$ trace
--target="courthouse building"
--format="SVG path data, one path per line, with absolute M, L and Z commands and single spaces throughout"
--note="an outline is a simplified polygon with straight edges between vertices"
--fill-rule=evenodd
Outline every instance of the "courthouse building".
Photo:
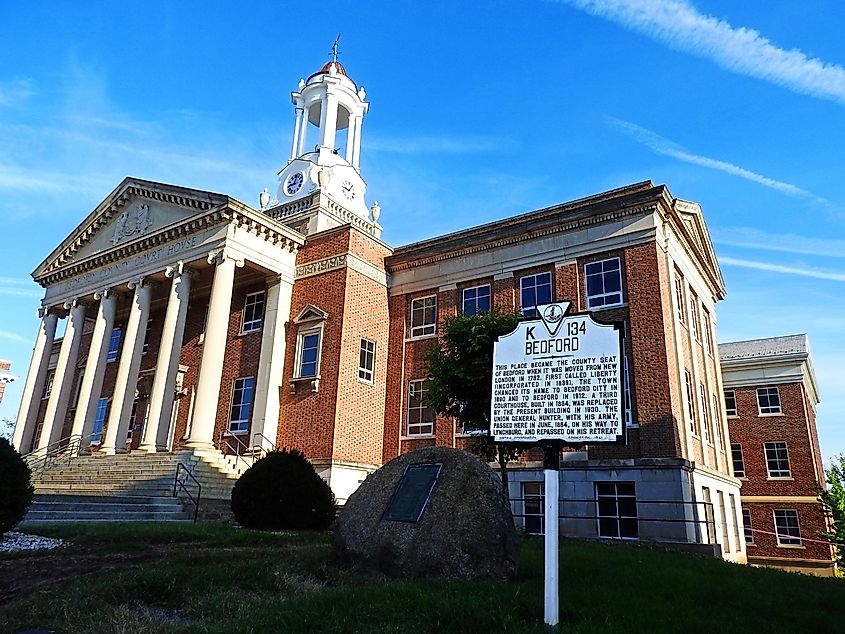
M 803 334 L 720 344 L 720 351 L 734 475 L 742 482 L 741 495 L 743 521 L 749 563 L 823 575 L 834 575 L 834 566 L 832 548 L 818 536 L 819 531 L 828 530 L 827 520 L 818 499 L 818 489 L 824 486 L 824 474 L 815 421 L 815 412 L 819 397 L 807 336 Z
M 44 291 L 41 320 L 13 441 L 25 453 L 81 438 L 83 447 L 99 453 L 221 452 L 239 442 L 301 448 L 342 500 L 374 469 L 401 453 L 432 444 L 461 447 L 466 440 L 452 420 L 435 417 L 426 406 L 424 350 L 441 334 L 446 317 L 496 308 L 531 314 L 537 305 L 567 299 L 575 311 L 592 311 L 598 320 L 624 323 L 626 444 L 583 448 L 566 455 L 561 492 L 573 502 L 561 526 L 564 534 L 719 543 L 726 558 L 745 561 L 738 480 L 733 477 L 716 335 L 716 303 L 724 297 L 724 285 L 699 205 L 673 197 L 666 186 L 644 182 L 398 248 L 382 242 L 379 204 L 366 205 L 360 163 L 366 96 L 337 62 L 329 62 L 291 94 L 296 118 L 289 161 L 279 173 L 277 193 L 262 192 L 258 209 L 225 195 L 133 178 L 123 180 L 33 272 Z M 529 461 L 514 473 L 514 497 L 539 496 L 540 473 Z M 56 340 L 58 320 L 67 321 L 63 338 Z

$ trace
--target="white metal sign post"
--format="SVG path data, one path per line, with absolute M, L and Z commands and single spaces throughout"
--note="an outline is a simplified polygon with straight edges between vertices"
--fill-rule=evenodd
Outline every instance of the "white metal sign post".
M 559 489 L 559 458 L 561 449 L 566 442 L 574 445 L 624 442 L 621 332 L 619 325 L 596 323 L 589 314 L 566 314 L 570 306 L 569 301 L 537 306 L 538 318 L 520 322 L 513 332 L 503 336 L 494 344 L 491 416 L 491 434 L 495 442 L 540 444 L 544 448 L 545 508 L 545 623 L 552 627 L 559 622 L 558 579 Z

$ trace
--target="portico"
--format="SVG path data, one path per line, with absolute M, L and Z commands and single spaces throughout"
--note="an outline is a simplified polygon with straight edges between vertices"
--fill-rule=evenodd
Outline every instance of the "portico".
M 13 441 L 22 450 L 57 448 L 70 437 L 81 437 L 83 450 L 92 444 L 102 454 L 125 453 L 131 429 L 133 447 L 151 453 L 182 445 L 199 450 L 213 449 L 220 408 L 229 408 L 220 396 L 230 388 L 222 383 L 229 339 L 247 339 L 248 333 L 232 332 L 233 294 L 245 285 L 266 290 L 262 314 L 272 318 L 268 330 L 281 336 L 255 336 L 255 347 L 260 348 L 259 367 L 271 369 L 284 357 L 285 342 L 283 325 L 289 311 L 297 251 L 304 241 L 302 234 L 226 196 L 128 178 L 35 270 L 34 277 L 45 289 L 39 330 Z M 263 411 L 256 413 L 252 431 L 275 438 L 279 398 L 266 392 L 281 379 L 266 371 L 256 373 L 255 396 Z M 57 358 L 52 349 L 60 320 L 66 323 Z M 201 333 L 189 347 L 184 334 L 189 323 Z M 175 402 L 188 392 L 192 396 L 176 417 Z M 184 421 L 184 434 L 173 433 L 178 419 Z M 149 389 L 138 390 L 140 375 Z M 137 406 L 142 395 L 146 407 Z

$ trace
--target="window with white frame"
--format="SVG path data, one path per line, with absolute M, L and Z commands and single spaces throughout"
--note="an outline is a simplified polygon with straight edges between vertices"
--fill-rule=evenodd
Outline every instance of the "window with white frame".
M 733 530 L 734 541 L 737 551 L 741 550 L 740 542 L 739 525 L 737 518 L 737 512 L 736 496 L 733 494 L 728 494 L 730 503 L 731 523 L 733 526 L 734 532 Z
M 752 522 L 750 509 L 744 508 L 742 510 L 742 515 L 744 534 L 746 544 L 750 545 L 754 545 L 754 539 Z
M 491 288 L 489 284 L 463 289 L 462 295 L 462 312 L 466 315 L 472 315 L 489 312 L 491 305 Z
M 614 306 L 622 303 L 622 289 L 621 266 L 620 258 L 616 257 L 601 261 L 588 263 L 585 266 L 585 276 L 587 292 L 587 305 L 589 309 L 596 308 Z
M 236 379 L 233 383 L 230 412 L 228 427 L 229 433 L 242 433 L 248 431 L 253 397 L 254 377 L 242 377 Z
M 411 338 L 417 337 L 428 336 L 436 334 L 437 304 L 437 299 L 434 295 L 430 296 L 413 299 L 411 302 Z
M 531 275 L 520 277 L 520 305 L 523 315 L 530 317 L 536 316 L 537 312 L 536 307 L 542 305 L 550 303 L 552 300 L 551 274 L 548 272 Z
M 108 410 L 109 400 L 108 398 L 99 398 L 92 431 L 91 440 L 91 444 L 97 445 L 101 444 L 103 430 Z
M 682 274 L 676 270 L 675 273 L 675 291 L 677 306 L 677 312 L 679 320 L 682 324 L 686 324 L 686 303 L 684 289 L 684 279 Z
M 701 341 L 701 330 L 699 320 L 699 313 L 698 315 L 699 305 L 698 298 L 696 293 L 690 289 L 690 298 L 689 305 L 690 309 L 692 334 L 696 340 Z
M 434 432 L 434 413 L 425 402 L 428 391 L 424 380 L 409 380 L 408 397 L 407 426 L 407 436 L 419 436 L 432 435 Z
M 626 344 L 623 340 L 623 384 L 624 406 L 625 410 L 624 413 L 626 426 L 630 427 L 634 425 L 633 414 L 629 368 L 629 361 Z
M 44 388 L 42 396 L 42 400 L 49 398 L 51 394 L 54 382 L 55 376 L 55 369 L 50 369 L 52 370 L 48 370 L 45 381 Z
M 700 382 L 699 385 L 699 403 L 701 412 L 702 426 L 705 441 L 709 443 L 712 442 L 712 434 L 708 403 L 706 396 L 706 390 L 704 384 Z
M 696 417 L 695 406 L 694 399 L 695 401 L 693 386 L 691 376 L 688 370 L 685 370 L 685 382 L 690 430 L 693 434 L 698 434 L 698 427 Z
M 724 391 L 724 395 L 726 414 L 729 417 L 736 417 L 738 414 L 736 398 L 735 392 L 731 390 Z
M 526 533 L 531 534 L 544 534 L 544 482 L 523 482 L 522 487 L 523 509 L 523 526 Z
M 261 330 L 263 322 L 265 299 L 265 291 L 251 293 L 246 295 L 242 317 L 241 334 L 256 332 Z
M 119 355 L 120 345 L 122 337 L 122 330 L 120 326 L 112 328 L 106 360 L 110 362 L 116 361 Z
M 703 317 L 702 327 L 704 331 L 704 337 L 708 353 L 712 355 L 714 352 L 712 329 L 712 325 L 709 313 L 706 308 L 702 308 L 702 319 Z
M 757 391 L 758 410 L 760 415 L 782 414 L 778 387 L 769 387 L 767 388 L 758 388 Z
M 781 546 L 801 546 L 801 541 L 800 528 L 797 511 L 792 509 L 774 509 L 773 513 L 778 545 Z
M 358 375 L 359 380 L 368 383 L 373 383 L 374 377 L 375 354 L 376 348 L 376 342 L 363 338 L 360 341 L 360 349 Z
M 734 476 L 737 478 L 744 478 L 746 477 L 743 452 L 741 443 L 731 443 L 731 452 Z
M 724 450 L 724 435 L 722 432 L 721 418 L 719 406 L 717 398 L 715 394 L 711 393 L 711 398 L 713 419 L 714 441 L 717 446 Z
M 768 478 L 791 478 L 791 473 L 788 454 L 787 442 L 765 442 L 764 447 L 767 465 Z
M 608 482 L 595 482 L 595 490 L 597 505 L 598 529 L 599 537 L 619 539 L 638 539 L 637 501 L 635 483 L 622 481 L 618 482 L 612 481 Z
M 298 333 L 297 344 L 297 359 L 296 368 L 297 372 L 296 377 L 299 378 L 316 377 L 319 373 L 319 368 L 322 334 L 322 326 L 303 330 Z

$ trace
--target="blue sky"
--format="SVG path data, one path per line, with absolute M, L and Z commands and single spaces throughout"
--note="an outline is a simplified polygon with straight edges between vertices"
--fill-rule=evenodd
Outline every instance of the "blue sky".
M 364 124 L 361 161 L 370 201 L 380 201 L 386 241 L 399 245 L 646 179 L 667 184 L 675 196 L 701 202 L 728 288 L 728 298 L 718 306 L 719 341 L 808 332 L 822 395 L 817 421 L 825 460 L 845 450 L 845 336 L 845 328 L 845 49 L 841 46 L 845 8 L 837 1 L 751 2 L 660 0 L 575 0 L 473 3 L 323 2 L 319 4 L 137 1 L 77 3 L 8 0 L 0 4 L 0 205 L 4 217 L 0 282 L 0 357 L 11 359 L 21 379 L 7 390 L 0 416 L 14 419 L 37 325 L 35 313 L 41 294 L 28 274 L 126 175 L 226 193 L 253 205 L 288 157 L 293 121 L 290 94 L 299 80 L 322 66 L 336 33 L 341 33 L 341 62 L 367 93 L 372 106 Z

